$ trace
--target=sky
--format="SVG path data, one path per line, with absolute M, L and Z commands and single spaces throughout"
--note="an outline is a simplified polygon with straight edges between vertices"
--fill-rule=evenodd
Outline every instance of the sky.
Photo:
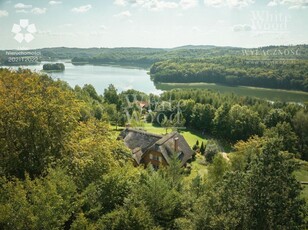
M 142 47 L 171 48 L 186 45 L 210 45 L 243 47 L 248 48 L 272 45 L 283 45 L 308 44 L 308 0 L 91 0 L 17 0 L 0 0 L 0 49 L 29 49 L 49 47 Z

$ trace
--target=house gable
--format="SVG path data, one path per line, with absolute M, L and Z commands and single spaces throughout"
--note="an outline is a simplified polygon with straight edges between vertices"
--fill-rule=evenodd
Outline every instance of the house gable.
M 125 145 L 132 150 L 133 158 L 135 161 L 136 165 L 145 164 L 145 166 L 151 163 L 155 169 L 162 165 L 168 165 L 173 154 L 177 154 L 182 166 L 185 165 L 188 160 L 191 159 L 193 152 L 190 148 L 183 136 L 176 132 L 173 132 L 164 136 L 154 134 L 139 130 L 128 128 L 121 132 L 120 136 L 124 141 Z

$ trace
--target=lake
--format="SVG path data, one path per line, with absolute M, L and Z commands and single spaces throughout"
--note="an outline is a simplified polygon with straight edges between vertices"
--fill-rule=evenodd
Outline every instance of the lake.
M 156 89 L 153 82 L 150 80 L 150 76 L 147 74 L 147 70 L 142 69 L 130 68 L 126 68 L 115 66 L 87 65 L 74 65 L 70 63 L 65 63 L 65 71 L 61 72 L 55 72 L 47 73 L 54 79 L 59 79 L 67 82 L 72 88 L 76 85 L 82 86 L 86 84 L 90 84 L 93 85 L 99 94 L 103 94 L 105 89 L 112 83 L 118 90 L 118 92 L 124 91 L 129 89 L 133 89 L 147 93 L 160 94 L 162 91 Z M 22 68 L 27 68 L 31 70 L 41 71 L 43 68 L 43 64 L 50 62 L 42 62 L 41 64 L 29 66 L 25 66 Z M 16 69 L 19 67 L 9 67 L 8 68 Z
M 159 94 L 164 90 L 170 90 L 176 88 L 200 88 L 214 90 L 223 93 L 231 93 L 243 96 L 247 96 L 256 97 L 272 101 L 278 100 L 279 101 L 303 103 L 308 100 L 308 93 L 305 92 L 257 88 L 240 86 L 236 87 L 225 86 L 213 84 L 201 83 L 182 84 L 170 83 L 159 84 L 155 85 L 150 79 L 146 69 L 128 68 L 117 66 L 91 65 L 74 65 L 70 63 L 65 63 L 65 72 L 57 72 L 49 73 L 53 79 L 59 79 L 67 82 L 72 88 L 76 85 L 82 86 L 86 84 L 92 84 L 96 89 L 99 94 L 103 94 L 105 89 L 112 83 L 118 90 L 118 92 L 124 91 L 129 89 L 133 89 L 147 93 Z M 42 62 L 41 64 L 30 66 L 26 66 L 25 68 L 38 71 L 42 70 L 44 64 L 49 62 Z M 13 69 L 17 69 L 19 67 L 10 67 Z

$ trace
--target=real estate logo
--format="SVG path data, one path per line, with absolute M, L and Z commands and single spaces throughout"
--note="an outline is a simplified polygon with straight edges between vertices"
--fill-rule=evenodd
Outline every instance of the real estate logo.
M 17 42 L 21 43 L 25 40 L 28 44 L 29 43 L 35 38 L 34 35 L 37 32 L 35 24 L 29 24 L 29 20 L 27 19 L 20 19 L 19 24 L 14 24 L 12 28 L 12 32 L 15 34 L 14 38 Z
M 251 11 L 252 18 L 251 16 L 252 29 L 255 31 L 266 33 L 288 33 L 288 24 L 291 18 L 289 16 L 282 13 L 277 12 L 263 11 Z

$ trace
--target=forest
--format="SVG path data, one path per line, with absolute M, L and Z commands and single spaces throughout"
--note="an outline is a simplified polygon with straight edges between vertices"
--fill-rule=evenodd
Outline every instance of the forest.
M 44 64 L 43 66 L 43 70 L 46 71 L 64 71 L 65 69 L 65 65 L 62 63 L 56 63 L 54 64 Z
M 302 196 L 303 187 L 293 173 L 301 167 L 307 167 L 308 131 L 308 116 L 307 105 L 264 101 L 248 97 L 242 97 L 203 90 L 176 90 L 165 92 L 161 95 L 149 95 L 133 90 L 118 93 L 112 84 L 99 96 L 92 85 L 77 86 L 72 89 L 66 82 L 52 80 L 49 76 L 20 69 L 16 71 L 0 68 L 0 229 L 137 229 L 270 229 L 307 229 L 307 201 Z M 139 122 L 151 122 L 155 125 L 175 128 L 179 123 L 187 128 L 200 130 L 213 138 L 213 143 L 207 143 L 201 148 L 197 142 L 193 148 L 198 156 L 205 159 L 208 173 L 191 178 L 189 170 L 181 168 L 178 159 L 174 156 L 169 166 L 156 171 L 152 168 L 133 167 L 130 150 L 126 148 L 121 140 L 117 140 L 118 133 L 116 129 L 128 122 L 128 114 L 138 118 L 132 125 L 140 126 Z M 222 155 L 215 144 L 216 139 L 223 140 L 232 146 L 227 158 Z M 141 108 L 137 101 L 148 101 L 147 106 Z M 159 113 L 164 113 L 166 117 L 150 120 Z M 177 113 L 174 120 L 165 118 L 171 113 Z
M 249 61 L 243 57 L 219 57 L 219 58 L 171 60 L 164 61 L 153 64 L 150 70 L 151 79 L 155 82 L 180 83 L 186 83 L 199 82 L 214 83 L 235 86 L 248 86 L 268 88 L 279 89 L 284 89 L 308 91 L 308 64 L 307 60 L 288 60 L 281 62 L 273 60 L 251 59 Z

